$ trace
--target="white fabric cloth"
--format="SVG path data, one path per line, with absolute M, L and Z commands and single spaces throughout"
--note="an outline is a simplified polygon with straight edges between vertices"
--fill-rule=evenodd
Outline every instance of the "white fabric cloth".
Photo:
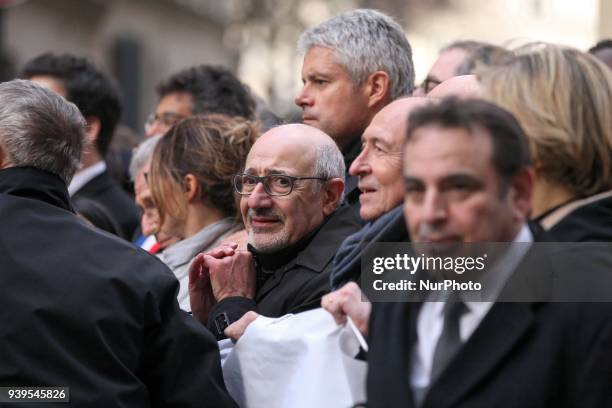
M 322 308 L 274 319 L 261 316 L 251 323 L 230 354 L 223 366 L 224 379 L 229 392 L 242 408 L 303 408 L 348 407 L 365 400 L 366 363 L 352 358 L 359 352 L 359 343 L 349 326 L 338 326 L 328 312 Z
M 68 187 L 69 196 L 73 196 L 77 192 L 85 185 L 94 178 L 106 171 L 107 166 L 105 161 L 101 161 L 82 170 L 77 172 L 74 176 L 71 182 Z
M 416 388 L 429 387 L 434 352 L 439 338 L 442 332 L 444 323 L 443 309 L 445 302 L 425 301 L 421 307 L 417 322 L 417 333 L 418 339 L 414 347 L 412 355 L 411 379 L 411 385 Z M 468 310 L 461 317 L 459 321 L 460 340 L 465 343 L 474 332 L 495 302 L 486 302 L 465 302 Z M 498 262 L 498 267 L 491 271 L 496 275 L 497 287 L 492 288 L 492 293 L 498 295 L 503 286 L 526 253 L 528 246 L 519 245 L 510 249 L 510 253 L 506 254 Z M 533 235 L 525 224 L 513 242 L 533 242 Z
M 194 235 L 176 243 L 164 249 L 158 256 L 174 273 L 180 285 L 177 297 L 180 308 L 188 312 L 191 310 L 188 287 L 189 279 L 189 268 L 194 257 L 199 253 L 214 248 L 222 243 L 225 237 L 238 230 L 239 228 L 232 217 L 228 217 L 207 226 Z

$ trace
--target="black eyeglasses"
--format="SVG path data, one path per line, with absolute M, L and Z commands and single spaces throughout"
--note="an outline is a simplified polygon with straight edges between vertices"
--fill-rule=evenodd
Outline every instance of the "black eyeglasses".
M 271 196 L 282 196 L 289 195 L 293 189 L 295 181 L 306 180 L 318 180 L 325 181 L 325 178 L 317 177 L 297 177 L 281 174 L 272 174 L 264 176 L 256 176 L 248 174 L 236 174 L 234 177 L 234 186 L 236 191 L 242 195 L 247 195 L 251 194 L 259 183 L 263 183 L 264 191 Z
M 156 122 L 161 123 L 164 128 L 170 128 L 179 121 L 185 117 L 185 116 L 172 112 L 166 112 L 160 115 L 153 113 L 149 114 L 146 121 L 144 127 L 145 131 L 147 134 Z

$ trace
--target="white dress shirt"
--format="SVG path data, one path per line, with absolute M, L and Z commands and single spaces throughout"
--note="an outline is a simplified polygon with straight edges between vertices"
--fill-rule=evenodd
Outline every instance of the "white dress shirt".
M 103 173 L 107 168 L 106 161 L 101 161 L 82 170 L 77 172 L 74 176 L 71 182 L 68 187 L 68 192 L 71 197 L 77 192 L 85 185 L 94 178 Z
M 445 302 L 435 301 L 425 301 L 420 309 L 417 324 L 417 341 L 412 352 L 412 361 L 410 382 L 413 388 L 423 388 L 429 386 L 435 348 L 443 329 L 444 320 L 443 309 Z M 460 340 L 465 343 L 474 332 L 495 302 L 490 301 L 476 302 L 464 302 L 468 309 L 461 317 L 459 321 Z M 528 250 L 528 246 L 520 245 L 511 248 L 510 253 L 504 255 L 497 263 L 492 271 L 496 277 L 497 286 L 491 290 L 496 296 Z M 513 242 L 533 242 L 533 237 L 528 227 L 524 225 Z

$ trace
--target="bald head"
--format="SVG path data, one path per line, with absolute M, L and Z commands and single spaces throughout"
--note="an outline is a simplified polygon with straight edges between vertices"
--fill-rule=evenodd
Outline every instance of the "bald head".
M 304 124 L 289 124 L 276 127 L 263 134 L 254 144 L 247 158 L 247 165 L 251 159 L 275 157 L 275 161 L 282 161 L 289 165 L 293 164 L 295 168 L 323 178 L 340 178 L 344 180 L 345 167 L 341 152 L 332 138 L 319 129 Z
M 424 97 L 409 97 L 396 100 L 383 108 L 373 119 L 365 133 L 372 127 L 380 127 L 384 128 L 386 132 L 393 135 L 393 143 L 401 145 L 407 129 L 407 118 L 413 109 L 432 103 L 431 99 Z
M 320 130 L 311 126 L 300 124 L 288 124 L 275 127 L 262 135 L 255 143 L 251 152 L 272 147 L 281 148 L 288 153 L 295 152 L 299 152 L 304 156 L 310 156 L 314 157 L 317 147 L 336 145 L 332 138 Z
M 294 124 L 275 127 L 261 136 L 252 147 L 247 158 L 243 179 L 250 187 L 248 194 L 242 195 L 240 206 L 246 229 L 249 235 L 249 243 L 260 251 L 274 252 L 296 243 L 322 224 L 325 218 L 335 211 L 342 200 L 344 188 L 344 160 L 335 142 L 321 130 L 305 125 Z
M 475 75 L 464 75 L 453 77 L 443 82 L 431 91 L 427 96 L 434 98 L 442 99 L 449 96 L 455 96 L 462 99 L 482 98 L 483 94 L 482 88 Z

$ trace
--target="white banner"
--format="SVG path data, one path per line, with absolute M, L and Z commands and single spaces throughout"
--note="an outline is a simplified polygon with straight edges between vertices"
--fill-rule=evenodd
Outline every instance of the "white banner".
M 261 316 L 251 323 L 226 360 L 223 369 L 226 385 L 233 398 L 244 408 L 344 408 L 365 401 L 365 384 L 367 363 L 352 358 L 359 352 L 359 342 L 348 325 L 339 327 L 328 312 L 321 308 L 306 312 L 274 319 Z

